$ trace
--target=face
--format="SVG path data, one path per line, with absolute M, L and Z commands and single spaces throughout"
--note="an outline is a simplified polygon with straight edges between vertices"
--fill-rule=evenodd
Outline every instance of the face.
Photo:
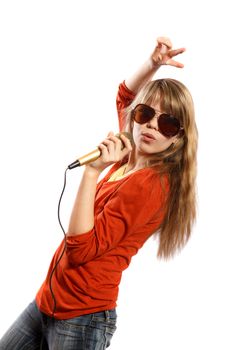
M 161 152 L 167 149 L 171 144 L 176 142 L 177 138 L 177 135 L 172 137 L 167 137 L 160 133 L 158 129 L 158 124 L 157 120 L 160 114 L 164 113 L 164 111 L 161 111 L 159 104 L 154 105 L 150 106 L 155 109 L 156 115 L 149 121 L 143 124 L 140 124 L 134 121 L 133 124 L 133 137 L 136 148 L 136 152 L 138 152 L 138 154 L 147 156 L 156 153 Z

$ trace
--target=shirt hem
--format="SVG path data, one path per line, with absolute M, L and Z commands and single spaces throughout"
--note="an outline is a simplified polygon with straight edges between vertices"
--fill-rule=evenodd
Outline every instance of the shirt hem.
M 116 308 L 117 306 L 116 302 L 112 303 L 107 306 L 103 307 L 93 308 L 85 310 L 66 311 L 64 312 L 55 312 L 53 317 L 56 319 L 61 320 L 65 320 L 73 318 L 91 314 L 100 312 L 104 311 L 108 311 Z M 38 306 L 39 311 L 46 315 L 50 317 L 52 313 L 47 310 L 41 305 L 39 306 L 37 301 L 36 299 L 37 308 Z

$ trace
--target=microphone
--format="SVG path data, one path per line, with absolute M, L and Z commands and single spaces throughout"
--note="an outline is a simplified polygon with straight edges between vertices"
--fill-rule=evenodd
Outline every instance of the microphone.
M 92 151 L 81 157 L 75 160 L 75 161 L 68 165 L 68 168 L 71 169 L 87 164 L 94 161 L 100 157 L 101 155 L 101 150 L 97 147 Z M 131 144 L 133 144 L 133 139 L 131 134 L 127 132 L 122 132 L 115 135 L 117 137 L 120 139 L 120 135 L 124 135 L 126 137 L 130 140 Z M 122 142 L 122 144 L 122 150 L 124 147 Z

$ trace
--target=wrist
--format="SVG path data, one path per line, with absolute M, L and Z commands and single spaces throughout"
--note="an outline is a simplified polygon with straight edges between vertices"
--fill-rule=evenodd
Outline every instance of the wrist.
M 157 61 L 151 56 L 150 55 L 149 61 L 148 63 L 152 71 L 153 70 L 155 73 L 161 66 L 161 64 Z
M 90 165 L 87 165 L 85 166 L 84 175 L 89 177 L 92 178 L 96 178 L 97 180 L 100 175 L 102 171 L 101 171 L 94 167 Z

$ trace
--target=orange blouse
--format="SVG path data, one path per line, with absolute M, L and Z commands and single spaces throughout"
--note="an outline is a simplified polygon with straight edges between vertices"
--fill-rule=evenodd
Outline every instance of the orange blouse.
M 88 232 L 80 235 L 67 237 L 67 248 L 53 275 L 52 284 L 57 306 L 54 316 L 58 319 L 66 319 L 86 314 L 113 309 L 116 305 L 119 285 L 122 273 L 129 265 L 132 258 L 156 229 L 160 226 L 164 216 L 164 205 L 168 191 L 168 182 L 166 177 L 161 178 L 152 168 L 141 169 L 119 180 L 113 181 L 108 181 L 112 173 L 117 170 L 121 164 L 115 164 L 108 173 L 97 185 L 94 213 L 94 228 Z M 36 301 L 39 309 L 46 314 L 51 315 L 53 310 L 53 301 L 49 285 L 50 275 L 63 249 L 63 240 L 53 258 L 46 278 L 36 296 Z M 119 88 L 117 100 L 120 128 L 122 127 L 122 109 L 132 101 L 134 95 L 127 88 L 123 82 Z

